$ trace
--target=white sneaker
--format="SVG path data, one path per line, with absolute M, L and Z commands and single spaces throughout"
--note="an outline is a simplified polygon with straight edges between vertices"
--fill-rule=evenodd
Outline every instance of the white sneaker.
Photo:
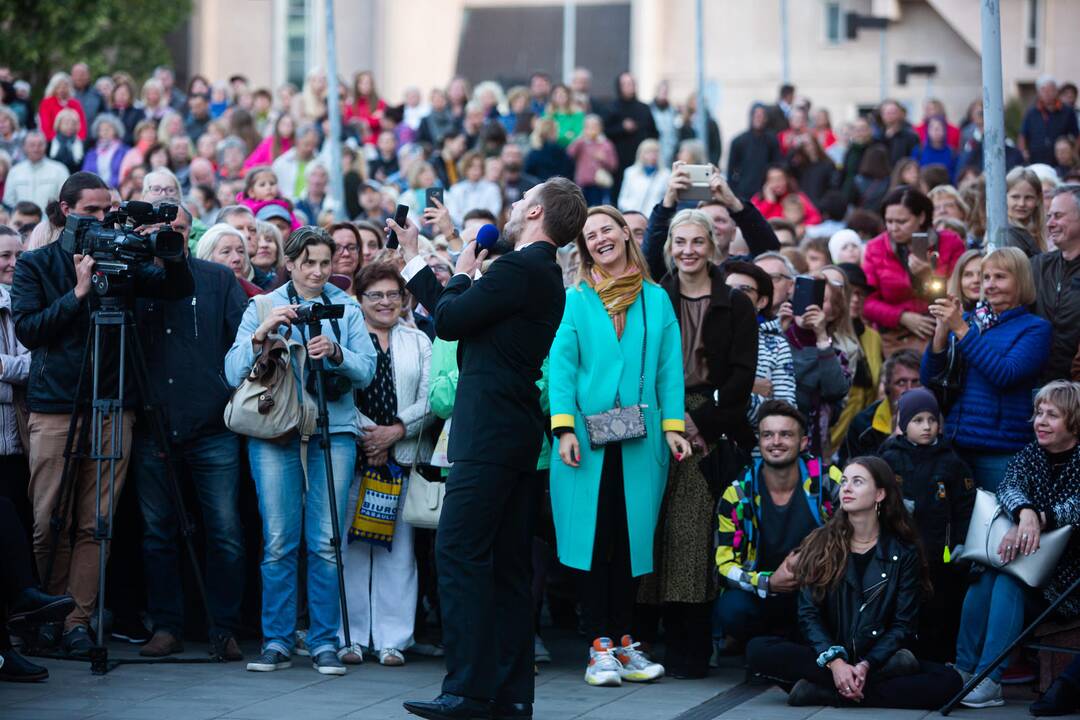
M 585 675 L 585 681 L 589 684 L 595 686 L 621 686 L 621 673 L 623 666 L 615 655 L 613 644 L 610 638 L 602 637 L 594 640 L 590 652 L 590 658 Z
M 630 635 L 624 635 L 621 639 L 621 645 L 615 649 L 615 655 L 621 666 L 619 673 L 621 679 L 630 682 L 650 682 L 664 676 L 665 668 L 659 663 L 652 662 L 644 652 L 638 649 L 640 643 L 634 642 Z
M 998 707 L 1005 704 L 1002 694 L 1002 687 L 1000 683 L 993 681 L 988 677 L 983 680 L 961 700 L 961 704 L 967 707 L 976 708 Z
M 551 663 L 552 659 L 551 655 L 545 644 L 539 635 L 534 635 L 534 663 Z

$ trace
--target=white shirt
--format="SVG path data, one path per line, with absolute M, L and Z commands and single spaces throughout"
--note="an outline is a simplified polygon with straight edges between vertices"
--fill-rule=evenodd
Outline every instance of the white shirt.
M 44 211 L 49 202 L 58 198 L 60 188 L 69 176 L 69 172 L 63 164 L 48 158 L 44 158 L 35 164 L 25 160 L 14 165 L 8 174 L 3 199 L 4 204 L 10 207 L 21 201 L 31 201 Z

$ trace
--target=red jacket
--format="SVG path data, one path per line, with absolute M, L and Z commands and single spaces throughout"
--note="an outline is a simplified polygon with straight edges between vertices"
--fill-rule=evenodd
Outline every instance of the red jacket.
M 956 126 L 946 122 L 946 144 L 955 151 L 959 152 L 960 148 L 961 130 Z M 927 141 L 927 124 L 925 121 L 914 128 L 919 137 L 922 145 L 926 145 Z
M 778 198 L 775 202 L 766 201 L 759 192 L 752 198 L 752 202 L 766 220 L 774 218 L 784 218 L 783 205 L 784 198 Z M 822 223 L 822 216 L 805 193 L 799 192 L 798 196 L 801 200 L 805 216 L 804 225 L 816 225 Z
M 54 127 L 56 117 L 62 109 L 69 108 L 75 111 L 79 117 L 80 123 L 78 138 L 85 140 L 87 136 L 87 123 L 84 111 L 79 101 L 73 97 L 68 99 L 67 103 L 63 104 L 54 96 L 49 96 L 41 100 L 38 111 L 38 127 L 50 143 L 56 134 Z
M 864 307 L 864 318 L 881 328 L 896 328 L 899 324 L 901 315 L 905 312 L 925 314 L 928 308 L 927 302 L 914 294 L 910 276 L 893 249 L 887 233 L 883 233 L 867 243 L 862 266 L 871 290 Z M 938 232 L 939 259 L 935 273 L 942 278 L 949 278 L 959 257 L 965 250 L 964 241 L 957 235 L 949 231 Z

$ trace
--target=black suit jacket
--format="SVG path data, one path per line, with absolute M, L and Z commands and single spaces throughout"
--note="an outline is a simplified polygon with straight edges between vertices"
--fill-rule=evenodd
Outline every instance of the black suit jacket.
M 465 275 L 455 275 L 443 289 L 429 268 L 424 268 L 409 281 L 408 289 L 425 307 L 432 308 L 437 335 L 445 340 L 458 342 L 459 377 L 448 450 L 450 460 L 498 464 L 524 472 L 535 469 L 546 421 L 540 407 L 537 381 L 564 311 L 565 295 L 554 244 L 540 242 L 498 258 L 483 277 L 474 283 Z

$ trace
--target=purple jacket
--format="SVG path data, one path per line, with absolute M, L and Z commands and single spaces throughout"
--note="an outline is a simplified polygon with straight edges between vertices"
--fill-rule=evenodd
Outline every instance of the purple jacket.
M 87 153 L 83 161 L 82 170 L 98 174 L 107 183 L 110 188 L 118 188 L 120 183 L 120 170 L 123 159 L 130 148 L 121 142 L 113 153 L 107 173 L 98 167 L 98 151 L 96 146 Z

